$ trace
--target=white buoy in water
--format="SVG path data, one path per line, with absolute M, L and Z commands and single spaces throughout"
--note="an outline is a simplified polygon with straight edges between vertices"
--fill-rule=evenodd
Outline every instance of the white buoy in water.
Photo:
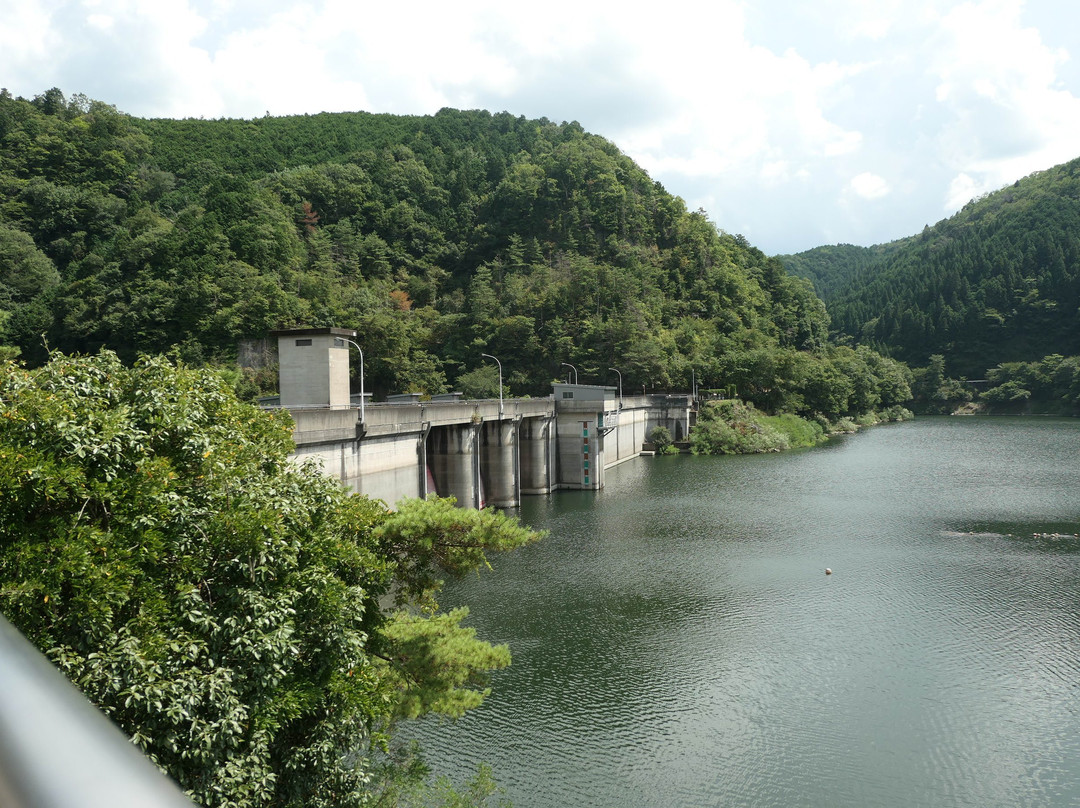
M 825 574 L 827 575 L 831 575 L 833 573 L 832 572 L 831 568 L 826 568 L 825 570 Z

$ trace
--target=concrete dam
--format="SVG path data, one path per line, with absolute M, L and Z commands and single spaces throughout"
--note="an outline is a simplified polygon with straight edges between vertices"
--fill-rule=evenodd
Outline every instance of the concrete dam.
M 280 397 L 266 404 L 288 409 L 294 420 L 295 460 L 315 462 L 325 473 L 341 480 L 350 490 L 380 499 L 393 506 L 401 497 L 454 496 L 462 507 L 515 507 L 525 495 L 544 495 L 561 489 L 602 490 L 607 469 L 640 455 L 648 434 L 656 426 L 665 426 L 677 441 L 687 438 L 692 418 L 692 396 L 659 394 L 621 397 L 617 387 L 555 383 L 550 397 L 496 400 L 468 400 L 455 393 L 421 401 L 418 394 L 391 396 L 387 402 L 369 402 L 365 394 L 350 395 L 349 359 L 357 332 L 348 329 L 322 328 L 272 332 L 278 343 Z

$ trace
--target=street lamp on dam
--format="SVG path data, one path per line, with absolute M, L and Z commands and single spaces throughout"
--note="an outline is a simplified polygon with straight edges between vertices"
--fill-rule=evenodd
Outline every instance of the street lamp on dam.
M 569 363 L 563 362 L 560 366 L 565 366 L 571 368 L 574 374 L 574 385 L 578 384 L 578 372 L 575 366 Z
M 503 382 L 501 362 L 493 355 L 482 353 L 481 356 L 484 357 L 489 358 L 496 362 L 498 366 L 499 378 L 499 399 L 500 409 L 499 407 L 500 419 L 503 415 Z
M 359 345 L 355 342 L 345 338 L 340 339 L 356 348 L 360 355 L 360 423 L 364 423 L 365 390 L 364 389 L 364 359 L 363 352 Z
M 612 371 L 618 374 L 619 382 L 619 405 L 621 410 L 623 405 L 622 380 L 622 376 L 621 372 L 617 369 L 609 366 L 608 370 Z

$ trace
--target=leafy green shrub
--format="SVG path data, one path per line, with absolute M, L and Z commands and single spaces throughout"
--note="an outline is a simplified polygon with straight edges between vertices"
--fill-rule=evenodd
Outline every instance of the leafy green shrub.
M 761 420 L 786 437 L 791 448 L 802 448 L 816 446 L 824 442 L 827 438 L 825 429 L 816 421 L 808 420 L 792 414 L 785 414 L 773 416 L 762 416 Z
M 494 399 L 499 397 L 499 376 L 497 367 L 490 365 L 483 365 L 475 369 L 459 375 L 456 382 L 456 387 L 468 399 Z
M 766 422 L 765 417 L 757 413 L 752 406 L 737 400 L 706 402 L 699 413 L 698 422 L 691 431 L 690 439 L 691 451 L 695 454 L 745 454 L 781 451 L 791 447 L 788 437 Z
M 911 420 L 915 417 L 912 411 L 900 405 L 894 405 L 882 411 L 881 416 L 883 421 L 890 422 L 899 422 Z
M 668 453 L 668 450 L 674 448 L 672 435 L 668 429 L 662 425 L 658 425 L 649 432 L 648 438 L 650 443 L 652 443 L 658 453 L 664 454 Z

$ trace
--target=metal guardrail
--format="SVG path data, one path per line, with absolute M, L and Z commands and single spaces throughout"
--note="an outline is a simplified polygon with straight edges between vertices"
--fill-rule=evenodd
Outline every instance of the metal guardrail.
M 4 618 L 0 616 L 0 805 L 4 808 L 193 808 L 194 804 L 163 774 L 41 654 Z

